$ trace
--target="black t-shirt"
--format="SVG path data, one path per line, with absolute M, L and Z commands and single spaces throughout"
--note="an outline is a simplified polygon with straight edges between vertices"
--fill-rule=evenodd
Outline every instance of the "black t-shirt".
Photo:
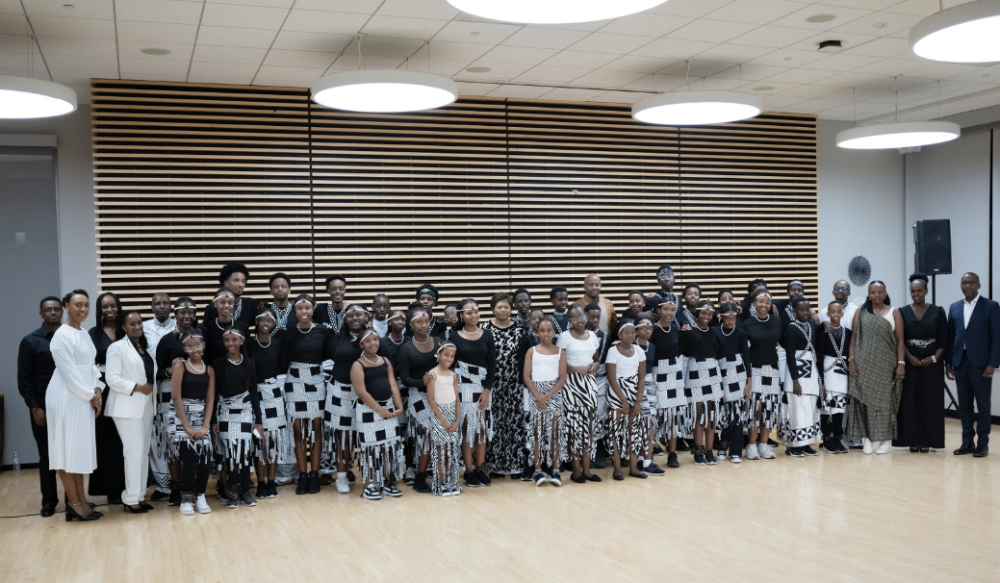
M 680 336 L 680 349 L 682 354 L 688 358 L 703 359 L 717 358 L 718 352 L 718 338 L 710 329 L 704 330 L 694 327 L 688 331 L 681 331 Z
M 251 403 L 255 424 L 261 424 L 261 415 L 259 395 L 256 389 L 257 379 L 253 359 L 236 365 L 229 361 L 227 357 L 223 356 L 214 360 L 213 365 L 216 377 L 216 389 L 217 401 L 238 396 L 244 392 L 248 393 Z
M 457 332 L 450 334 L 449 338 L 457 347 L 456 360 L 471 365 L 485 368 L 487 373 L 483 384 L 483 389 L 491 389 L 495 378 L 496 368 L 496 350 L 494 337 L 489 330 L 483 329 L 482 335 L 476 340 L 468 340 L 464 338 Z
M 808 340 L 805 333 L 796 324 L 790 324 L 787 328 L 782 342 L 786 355 L 786 359 L 787 367 L 792 379 L 797 379 L 801 377 L 799 367 L 795 365 L 796 361 L 795 356 L 796 351 L 806 349 L 808 345 Z M 805 323 L 807 332 L 813 343 L 813 348 L 816 349 L 817 334 L 816 325 L 810 320 Z M 822 366 L 821 362 L 816 365 Z
M 736 326 L 730 331 L 726 331 L 720 326 L 712 328 L 719 341 L 719 348 L 718 359 L 728 359 L 732 358 L 737 354 L 741 354 L 744 365 L 750 367 L 750 361 L 749 346 L 746 333 L 741 327 Z
M 397 353 L 398 369 L 396 373 L 404 387 L 417 389 L 421 392 L 427 392 L 423 380 L 424 375 L 437 365 L 437 360 L 435 354 L 439 339 L 429 336 L 431 349 L 428 353 L 421 352 L 414 344 L 411 336 L 400 346 Z
M 210 379 L 207 369 L 201 374 L 194 373 L 185 367 L 181 381 L 181 399 L 194 399 L 204 401 L 207 397 L 208 388 Z M 208 412 L 206 412 L 206 417 L 208 416 Z
M 752 367 L 760 367 L 768 365 L 774 367 L 778 367 L 778 358 L 777 347 L 783 332 L 781 319 L 770 313 L 768 319 L 762 322 L 753 315 L 745 319 L 743 327 L 750 344 L 749 353 Z
M 279 366 L 281 355 L 282 338 L 272 335 L 268 344 L 262 345 L 255 339 L 248 339 L 246 342 L 247 351 L 254 362 L 258 384 L 273 378 L 287 371 L 287 366 L 283 371 Z
M 656 348 L 656 356 L 658 360 L 667 360 L 671 358 L 675 358 L 680 355 L 680 337 L 679 328 L 674 321 L 666 330 L 658 325 L 654 325 L 653 332 L 650 341 Z
M 296 326 L 286 332 L 280 344 L 281 356 L 279 362 L 279 370 L 286 371 L 289 365 L 294 362 L 315 365 L 319 365 L 327 358 L 327 354 L 334 335 L 331 329 L 322 325 L 316 325 L 309 331 L 303 331 Z
M 357 347 L 348 335 L 338 345 L 336 340 L 330 342 L 330 347 L 328 351 L 329 358 L 335 362 L 332 371 L 332 379 L 340 383 L 347 385 L 351 385 L 350 372 L 354 362 L 361 358 L 363 351 L 358 345 Z M 387 347 L 385 342 L 380 341 L 377 354 L 387 359 L 391 362 L 392 355 Z

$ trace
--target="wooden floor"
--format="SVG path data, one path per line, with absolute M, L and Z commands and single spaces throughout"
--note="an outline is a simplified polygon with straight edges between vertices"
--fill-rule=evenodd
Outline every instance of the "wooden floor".
M 658 478 L 612 482 L 609 469 L 600 472 L 605 482 L 556 488 L 506 480 L 447 499 L 415 494 L 407 487 L 402 498 L 364 501 L 357 486 L 349 497 L 327 486 L 319 495 L 295 496 L 291 487 L 281 487 L 279 498 L 261 501 L 258 507 L 226 511 L 218 498 L 210 498 L 213 514 L 184 517 L 161 502 L 148 516 L 125 515 L 120 508 L 102 508 L 107 517 L 94 523 L 64 523 L 63 515 L 0 519 L 0 581 L 118 582 L 329 581 L 713 581 L 906 581 L 1000 581 L 1000 451 L 985 460 L 950 454 L 960 441 L 957 421 L 947 420 L 949 450 L 920 455 L 894 448 L 888 456 L 864 456 L 856 449 L 845 455 L 792 459 L 777 451 L 779 459 L 695 468 L 690 454 L 681 454 L 682 467 Z M 25 470 L 19 475 L 0 473 L 0 516 L 19 515 L 38 511 L 37 472 Z

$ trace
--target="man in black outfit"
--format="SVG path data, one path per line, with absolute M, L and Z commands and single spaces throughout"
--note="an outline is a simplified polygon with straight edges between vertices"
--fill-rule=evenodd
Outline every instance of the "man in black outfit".
M 55 365 L 50 350 L 50 342 L 54 333 L 61 325 L 63 310 L 61 301 L 53 295 L 40 300 L 40 312 L 43 322 L 41 327 L 23 338 L 19 346 L 17 375 L 18 389 L 31 413 L 31 425 L 39 456 L 39 471 L 42 506 L 40 513 L 43 518 L 52 516 L 59 501 L 57 490 L 56 472 L 49 469 L 49 460 L 45 405 L 45 396 L 47 387 L 55 369 Z
M 962 446 L 953 453 L 959 455 L 972 454 L 976 457 L 987 457 L 991 418 L 991 402 L 992 378 L 996 367 L 1000 366 L 1000 304 L 979 294 L 980 284 L 979 275 L 969 272 L 962 276 L 960 285 L 965 298 L 950 305 L 948 321 L 949 340 L 946 347 L 946 376 L 957 384 L 960 417 L 962 424 Z M 978 448 L 973 440 L 978 433 Z

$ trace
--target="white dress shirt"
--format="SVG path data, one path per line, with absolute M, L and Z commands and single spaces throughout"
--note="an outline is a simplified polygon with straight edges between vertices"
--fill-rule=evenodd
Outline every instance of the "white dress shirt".
M 963 303 L 964 327 L 967 328 L 972 314 L 981 295 L 977 293 L 977 294 L 971 302 L 965 300 Z
M 169 318 L 164 322 L 160 322 L 154 318 L 143 322 L 144 333 L 148 346 L 148 350 L 155 360 L 156 348 L 160 340 L 169 333 L 176 329 L 176 322 L 174 318 Z
M 858 308 L 858 306 L 848 301 L 843 307 L 843 315 L 841 321 L 841 325 L 845 328 L 852 329 L 852 327 L 854 316 Z M 828 313 L 828 306 L 821 309 L 820 314 L 820 318 L 821 322 L 829 322 L 830 320 Z
M 371 322 L 373 330 L 374 329 L 379 337 L 384 338 L 388 332 L 388 318 L 384 320 L 380 320 L 373 318 Z

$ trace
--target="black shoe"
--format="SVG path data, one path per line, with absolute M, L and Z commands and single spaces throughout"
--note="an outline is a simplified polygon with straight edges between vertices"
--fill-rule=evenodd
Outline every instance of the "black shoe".
M 123 509 L 125 513 L 134 514 L 143 514 L 148 513 L 148 509 L 141 507 L 137 509 L 127 504 L 122 503 Z
M 227 509 L 237 509 L 240 504 L 240 496 L 237 488 L 230 488 L 229 491 L 230 497 L 226 500 L 225 507 Z
M 773 448 L 778 446 L 778 443 L 772 439 L 770 438 L 768 438 L 767 443 L 767 445 Z
M 488 487 L 491 486 L 492 482 L 491 478 L 481 469 L 477 469 L 475 472 L 476 477 L 482 486 Z
M 256 486 L 256 498 L 262 499 L 266 499 L 269 495 L 270 487 L 267 481 L 259 480 Z
M 974 443 L 963 444 L 959 449 L 953 451 L 954 455 L 960 455 L 975 454 L 976 450 Z
M 801 448 L 791 447 L 786 447 L 785 454 L 792 457 L 797 458 L 805 457 L 805 455 Z
M 984 445 L 980 445 L 976 450 L 973 456 L 976 458 L 983 458 L 988 456 L 988 446 Z
M 678 468 L 679 464 L 677 454 L 676 452 L 670 452 L 668 455 L 667 468 Z
M 565 461 L 560 464 L 560 471 L 572 472 L 572 466 L 571 462 L 567 461 Z
M 548 477 L 548 481 L 558 487 L 561 487 L 562 483 L 560 472 L 557 470 L 550 473 Z
M 413 488 L 416 493 L 428 494 L 432 493 L 432 489 L 426 482 L 427 475 L 425 471 L 424 473 L 417 473 L 413 484 Z
M 827 453 L 832 454 L 837 454 L 841 452 L 837 447 L 832 438 L 823 441 L 821 448 Z
M 628 473 L 629 477 L 641 479 L 646 479 L 648 478 L 648 474 L 644 471 L 640 470 L 639 474 L 634 474 L 630 472 Z
M 624 475 L 622 474 L 613 474 L 613 480 L 616 481 L 623 481 L 624 479 Z
M 278 496 L 277 487 L 277 482 L 272 481 L 267 484 L 267 493 L 266 498 L 275 498 Z
M 334 480 L 334 476 L 331 474 L 324 474 L 320 476 L 320 485 L 325 486 L 333 484 Z
M 353 484 L 356 480 L 356 478 L 353 472 L 349 470 L 347 473 L 348 481 Z
M 807 456 L 814 456 L 818 455 L 818 452 L 812 448 L 808 445 L 807 445 L 800 448 L 800 451 Z
M 73 520 L 86 521 L 92 521 L 99 520 L 103 515 L 103 514 L 93 511 L 86 516 L 81 516 L 73 509 L 71 505 L 66 505 L 65 519 L 68 523 Z
M 253 507 L 257 506 L 257 501 L 252 494 L 248 491 L 246 492 L 242 492 L 240 496 L 240 502 L 244 505 L 249 507 Z
M 717 460 L 711 450 L 706 450 L 704 456 L 705 454 L 706 465 L 717 465 Z
M 307 493 L 312 494 L 319 493 L 321 484 L 320 483 L 320 478 L 318 472 L 314 471 L 309 473 L 308 478 Z
M 151 496 L 151 501 L 158 501 L 168 497 L 170 493 L 165 493 L 158 490 L 154 490 Z
M 300 472 L 298 479 L 295 493 L 298 495 L 303 495 L 308 493 L 309 481 L 308 474 L 305 472 Z
M 650 476 L 661 476 L 665 474 L 665 471 L 654 463 L 652 463 L 643 470 Z
M 539 469 L 535 471 L 532 478 L 536 486 L 541 486 L 547 482 L 549 478 L 544 472 Z
M 661 456 L 665 455 L 664 451 L 663 450 L 659 444 L 655 444 L 653 450 L 653 455 L 656 456 Z
M 592 482 L 602 482 L 602 479 L 598 476 L 595 474 L 593 474 L 589 477 L 583 477 L 585 481 Z
M 55 505 L 43 504 L 40 511 L 40 516 L 45 518 L 53 516 L 55 512 L 56 507 Z
M 170 480 L 170 492 L 168 500 L 168 506 L 180 506 L 182 499 L 182 495 L 179 488 L 180 487 L 179 480 Z
M 505 475 L 494 472 L 491 472 L 488 476 L 491 480 L 496 479 L 503 479 Z
M 482 485 L 477 476 L 477 472 L 471 472 L 467 471 L 464 475 L 464 480 L 467 487 L 474 488 L 481 487 Z
M 703 466 L 707 465 L 706 455 L 699 449 L 698 452 L 694 454 L 694 466 Z
M 581 475 L 579 476 L 571 476 L 570 478 L 572 482 L 579 484 L 583 484 L 587 482 L 587 480 Z

